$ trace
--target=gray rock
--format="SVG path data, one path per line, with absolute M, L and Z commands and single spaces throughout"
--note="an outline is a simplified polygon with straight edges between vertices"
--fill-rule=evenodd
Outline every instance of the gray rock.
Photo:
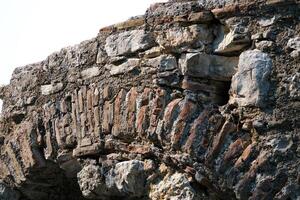
M 131 31 L 127 31 L 109 36 L 106 40 L 105 50 L 106 50 L 107 55 L 111 57 L 134 53 L 138 51 L 148 49 L 154 46 L 155 44 L 153 39 L 151 35 L 144 32 L 146 31 L 143 30 L 135 30 Z
M 129 59 L 125 62 L 120 65 L 107 65 L 106 68 L 108 68 L 110 70 L 110 74 L 113 75 L 118 75 L 126 73 L 131 71 L 138 67 L 140 63 L 140 59 L 136 59 L 132 58 L 134 59 Z
M 81 77 L 84 79 L 88 79 L 99 75 L 100 73 L 100 71 L 98 67 L 93 67 L 86 69 L 81 72 Z
M 162 51 L 161 53 L 162 49 L 158 46 L 154 47 L 144 52 L 142 52 L 138 55 L 145 58 L 153 58 L 158 56 L 161 55 Z
M 287 47 L 289 47 L 290 49 L 294 49 L 293 50 L 290 55 L 292 56 L 290 57 L 296 58 L 300 56 L 300 37 L 297 37 L 289 39 L 288 44 L 287 42 Z
M 63 83 L 55 83 L 47 85 L 42 85 L 41 88 L 42 95 L 49 95 L 54 94 L 62 90 L 63 88 Z
M 120 193 L 126 196 L 137 197 L 143 196 L 144 195 L 145 185 L 146 181 L 144 171 L 144 163 L 140 161 L 136 160 L 130 160 L 132 161 L 128 161 L 117 163 L 114 170 L 112 179 L 116 187 Z
M 239 25 L 235 25 L 237 26 L 233 26 L 227 34 L 222 30 L 219 31 L 219 35 L 215 42 L 214 47 L 215 48 L 214 52 L 221 54 L 227 54 L 235 52 L 238 52 L 244 49 L 248 46 L 250 45 L 250 38 L 251 38 L 246 27 Z
M 144 167 L 144 163 L 140 161 L 136 160 L 127 161 L 118 163 L 106 173 L 102 170 L 100 166 L 96 165 L 96 163 L 92 161 L 86 165 L 84 167 L 78 174 L 78 182 L 82 192 L 83 196 L 87 198 L 102 199 L 109 199 L 112 197 L 125 197 L 129 198 L 140 197 L 145 195 L 145 186 L 146 180 Z
M 274 24 L 274 23 L 276 20 L 276 16 L 271 17 L 273 18 L 266 18 L 264 17 L 259 20 L 258 23 L 260 26 L 265 27 L 269 26 L 273 24 Z
M 204 53 L 190 53 L 186 54 L 183 54 L 179 61 L 179 64 L 182 75 L 186 75 L 194 77 L 206 78 L 210 79 L 226 81 L 230 80 L 233 74 L 235 73 L 238 62 L 238 58 L 236 57 L 226 57 L 213 55 L 209 55 Z
M 289 39 L 288 44 L 287 42 L 287 47 L 291 48 L 292 49 L 296 49 L 294 50 L 298 49 L 299 51 L 300 47 L 300 37 L 297 37 Z
M 186 27 L 175 27 L 171 28 L 166 31 L 161 33 L 157 35 L 156 41 L 161 47 L 165 49 L 169 49 L 172 51 L 181 51 L 180 48 L 184 46 L 185 50 L 186 46 L 190 46 L 193 48 L 198 48 L 203 46 L 203 44 L 208 44 L 212 42 L 213 38 L 212 29 L 210 29 L 207 25 L 201 24 L 196 24 L 198 25 L 193 25 Z
M 272 146 L 274 152 L 279 152 L 283 153 L 287 151 L 292 147 L 293 143 L 293 141 L 291 137 L 289 136 L 283 136 L 280 138 L 275 138 L 265 144 L 268 145 Z
M 109 191 L 105 190 L 107 189 L 105 183 L 103 174 L 101 174 L 101 170 L 100 166 L 97 166 L 95 162 L 91 162 L 83 167 L 83 169 L 77 174 L 78 182 L 80 188 L 84 197 L 93 199 L 100 199 L 102 195 L 103 196 L 109 195 Z
M 192 200 L 201 199 L 203 198 L 199 198 L 195 191 L 191 186 L 189 181 L 187 175 L 180 173 L 177 172 L 173 174 L 167 174 L 161 181 L 154 185 L 153 185 L 149 195 L 150 199 L 163 199 L 182 200 Z
M 16 200 L 20 199 L 20 195 L 19 192 L 14 190 L 10 188 L 6 185 L 4 183 L 0 182 L 0 200 Z
M 163 55 L 161 56 L 147 60 L 143 63 L 147 66 L 153 67 L 159 69 L 157 70 L 161 72 L 164 71 L 168 71 L 173 70 L 177 68 L 178 68 L 177 61 L 175 57 L 170 55 Z
M 232 80 L 231 89 L 230 94 L 231 92 L 231 97 L 230 102 L 232 103 L 236 102 L 241 106 L 249 106 L 266 107 L 265 102 L 268 96 L 269 89 L 270 85 L 269 78 L 272 68 L 272 61 L 268 54 L 262 52 L 258 50 L 250 50 L 244 52 L 240 55 L 238 69 L 237 73 L 233 76 Z
M 275 46 L 274 42 L 265 40 L 260 41 L 255 43 L 256 48 L 264 52 L 274 47 Z

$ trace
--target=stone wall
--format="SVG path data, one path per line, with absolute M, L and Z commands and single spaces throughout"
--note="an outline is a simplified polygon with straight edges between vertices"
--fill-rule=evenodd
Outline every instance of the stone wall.
M 43 61 L 15 69 L 10 85 L 0 86 L 0 97 L 4 102 L 0 124 L 0 199 L 33 199 L 190 199 L 300 199 L 299 103 L 300 97 L 299 85 L 300 47 L 299 2 L 291 0 L 231 1 L 176 1 L 152 5 L 143 16 L 134 17 L 125 22 L 102 28 L 96 37 L 74 46 L 65 48 L 52 54 Z

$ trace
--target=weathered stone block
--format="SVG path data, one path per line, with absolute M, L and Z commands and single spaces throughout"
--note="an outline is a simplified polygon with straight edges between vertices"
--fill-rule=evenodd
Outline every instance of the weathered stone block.
M 237 73 L 233 76 L 232 80 L 231 89 L 231 97 L 230 102 L 232 103 L 237 102 L 241 106 L 251 106 L 264 107 L 266 106 L 265 102 L 268 96 L 270 85 L 269 77 L 272 69 L 272 61 L 268 54 L 262 52 L 258 50 L 250 50 L 244 52 L 240 55 Z
M 83 79 L 87 79 L 92 78 L 99 75 L 100 73 L 100 69 L 97 67 L 94 67 L 86 69 L 81 72 L 81 76 Z
M 175 57 L 170 55 L 164 55 L 144 61 L 144 63 L 145 65 L 153 67 L 159 69 L 157 70 L 161 72 L 164 71 L 168 71 L 173 70 L 177 68 L 178 68 L 177 61 Z
M 242 50 L 249 46 L 251 42 L 250 35 L 248 32 L 247 28 L 242 26 L 236 25 L 226 34 L 222 31 L 225 31 L 221 29 L 215 45 L 215 49 L 214 51 L 219 54 L 230 54 L 241 51 Z
M 226 57 L 213 55 L 209 55 L 204 53 L 190 53 L 186 54 L 183 54 L 179 60 L 179 64 L 181 71 L 182 74 L 194 77 L 197 77 L 211 79 L 225 81 L 229 81 L 233 75 L 235 73 L 238 62 L 238 58 L 236 57 Z
M 131 71 L 138 67 L 140 63 L 140 59 L 136 59 L 132 58 L 134 59 L 128 59 L 127 61 L 120 65 L 110 65 L 106 67 L 110 68 L 110 74 L 113 75 L 118 75 L 126 73 Z
M 135 53 L 138 51 L 147 49 L 153 47 L 155 44 L 153 39 L 151 35 L 147 33 L 146 34 L 144 30 L 135 30 L 131 31 L 127 31 L 109 36 L 106 40 L 105 50 L 106 50 L 108 56 L 112 57 L 114 56 L 118 56 L 122 55 Z
M 208 44 L 212 42 L 213 40 L 213 36 L 212 29 L 210 29 L 207 25 L 203 24 L 196 24 L 198 25 L 193 25 L 186 27 L 180 27 L 176 26 L 158 34 L 156 41 L 159 45 L 166 49 L 170 49 L 172 51 L 180 51 L 180 47 L 187 46 L 189 46 L 193 48 L 197 48 L 203 45 L 204 44 Z M 176 48 L 174 49 L 171 48 Z
M 63 88 L 63 83 L 54 83 L 52 84 L 46 85 L 42 85 L 41 87 L 41 91 L 42 95 L 49 95 L 54 94 L 60 92 Z

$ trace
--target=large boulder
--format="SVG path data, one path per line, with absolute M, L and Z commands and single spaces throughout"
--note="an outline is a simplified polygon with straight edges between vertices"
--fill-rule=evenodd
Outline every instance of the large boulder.
M 268 54 L 262 52 L 258 50 L 250 50 L 244 52 L 240 55 L 238 69 L 237 73 L 233 76 L 232 80 L 231 89 L 231 97 L 230 102 L 232 103 L 236 102 L 241 106 L 251 106 L 264 107 L 266 106 L 265 102 L 268 96 L 270 85 L 269 77 L 272 69 L 272 61 Z

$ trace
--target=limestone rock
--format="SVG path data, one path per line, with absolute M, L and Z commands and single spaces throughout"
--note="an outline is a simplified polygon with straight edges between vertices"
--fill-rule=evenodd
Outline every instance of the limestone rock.
M 63 83 L 53 83 L 55 84 L 43 85 L 41 87 L 41 93 L 44 95 L 49 95 L 54 94 L 62 90 L 63 88 Z
M 173 70 L 178 68 L 177 63 L 177 61 L 175 57 L 170 55 L 161 55 L 161 56 L 144 61 L 144 64 L 147 66 L 154 67 L 152 68 L 157 68 L 160 72 Z
M 227 81 L 231 79 L 232 75 L 235 73 L 238 61 L 237 57 L 227 57 L 211 55 L 206 54 L 202 53 L 190 53 L 186 54 L 183 54 L 180 59 L 179 62 L 180 67 L 182 75 L 188 75 L 194 77 L 199 77 L 203 78 L 205 77 L 210 79 Z
M 140 197 L 144 195 L 145 186 L 146 182 L 144 168 L 144 163 L 140 161 L 134 160 L 130 160 L 132 161 L 127 161 L 119 163 L 117 163 L 114 169 L 113 175 L 109 181 L 113 181 L 116 187 L 121 194 L 125 196 L 136 197 Z
M 81 77 L 84 79 L 88 79 L 99 75 L 100 73 L 100 71 L 98 67 L 94 67 L 86 69 L 81 72 Z
M 289 39 L 288 44 L 287 42 L 287 47 L 288 47 L 294 50 L 292 52 L 291 55 L 291 56 L 296 58 L 300 56 L 300 37 L 297 37 Z
M 99 198 L 100 195 L 108 195 L 106 191 L 105 182 L 103 182 L 103 176 L 101 173 L 101 168 L 93 163 L 87 165 L 79 172 L 77 176 L 79 185 L 80 188 L 84 197 L 91 198 Z
M 88 198 L 105 199 L 109 199 L 112 197 L 126 197 L 128 198 L 141 197 L 145 195 L 144 191 L 146 182 L 145 175 L 144 167 L 144 163 L 136 160 L 132 160 L 128 161 L 117 163 L 114 168 L 110 168 L 112 169 L 106 173 L 103 173 L 103 170 L 98 166 L 93 161 L 86 165 L 78 174 L 78 181 L 81 189 L 84 196 Z
M 105 48 L 107 55 L 111 57 L 135 53 L 136 52 L 142 50 L 148 49 L 154 46 L 154 42 L 152 36 L 144 31 L 145 30 L 134 30 L 132 31 L 128 31 L 117 34 L 112 35 L 107 38 Z
M 167 174 L 161 181 L 156 184 L 151 186 L 150 194 L 149 195 L 151 199 L 156 200 L 162 199 L 166 199 L 191 200 L 195 200 L 200 198 L 198 197 L 196 192 L 192 187 L 186 175 L 181 173 L 175 173 L 173 174 Z
M 232 27 L 228 33 L 226 35 L 223 31 L 222 29 L 220 33 L 219 32 L 219 37 L 216 42 L 214 52 L 218 53 L 219 54 L 228 54 L 241 51 L 242 50 L 249 46 L 251 41 L 250 38 L 247 28 L 239 25 L 235 25 L 237 26 Z
M 110 65 L 106 67 L 110 68 L 110 74 L 113 75 L 118 75 L 126 73 L 131 71 L 135 69 L 139 66 L 140 62 L 140 59 L 128 59 L 128 60 L 120 65 Z
M 201 47 L 206 44 L 208 44 L 213 41 L 213 36 L 212 31 L 207 25 L 199 24 L 197 25 L 193 25 L 186 27 L 175 27 L 161 33 L 158 33 L 158 37 L 156 38 L 156 42 L 162 47 L 166 49 L 171 49 L 171 51 L 182 51 L 179 49 L 184 46 L 188 46 L 193 48 L 197 48 Z
M 250 106 L 265 107 L 266 105 L 265 103 L 267 99 L 270 85 L 270 81 L 269 79 L 272 68 L 272 61 L 270 57 L 266 54 L 258 50 L 250 50 L 244 52 L 240 55 L 237 73 L 233 76 L 232 80 L 231 91 L 231 98 L 230 102 L 237 102 L 241 106 Z

